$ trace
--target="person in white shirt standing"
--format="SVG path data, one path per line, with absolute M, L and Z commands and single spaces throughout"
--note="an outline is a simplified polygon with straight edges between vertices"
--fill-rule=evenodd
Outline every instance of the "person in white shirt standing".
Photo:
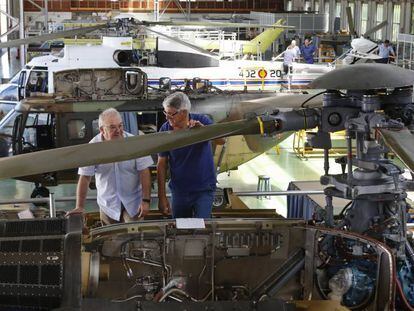
M 286 75 L 293 72 L 292 71 L 293 62 L 297 59 L 298 55 L 295 42 L 294 43 L 294 39 L 292 42 L 287 48 L 284 53 L 283 66 L 283 71 L 285 75 Z
M 389 59 L 391 58 L 394 59 L 395 57 L 395 53 L 393 48 L 390 44 L 390 42 L 389 40 L 385 40 L 380 46 L 379 44 L 379 57 L 380 55 L 381 59 L 375 61 L 378 63 L 385 63 L 385 64 L 389 63 Z
M 148 167 L 154 163 L 150 156 L 113 163 L 95 165 L 79 168 L 78 172 L 79 176 L 76 195 L 77 199 L 75 209 L 66 214 L 83 213 L 89 185 L 93 176 L 95 175 L 97 194 L 97 202 L 100 208 L 100 217 L 103 225 L 112 224 L 122 222 L 129 222 L 138 220 L 143 217 L 149 212 L 150 202 L 151 179 Z M 113 108 L 109 108 L 101 113 L 99 117 L 99 127 L 100 133 L 93 138 L 90 143 L 122 139 L 133 135 L 128 133 L 123 130 L 122 118 L 118 111 Z

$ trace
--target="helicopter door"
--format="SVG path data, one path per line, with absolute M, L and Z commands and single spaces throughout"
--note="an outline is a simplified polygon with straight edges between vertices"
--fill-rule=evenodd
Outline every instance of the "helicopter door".
M 13 153 L 16 154 L 26 153 L 43 150 L 50 149 L 55 147 L 53 129 L 54 123 L 54 119 L 52 115 L 47 113 L 28 113 L 26 119 L 24 114 L 17 117 L 14 124 L 13 135 Z
M 19 114 L 15 119 L 14 121 L 12 133 L 12 149 L 13 155 L 16 155 L 21 154 L 22 146 L 21 138 L 22 136 L 22 126 L 24 118 L 24 114 Z
M 42 71 L 32 70 L 30 73 L 27 83 L 26 88 L 26 97 L 32 96 L 37 94 L 40 93 L 48 93 L 48 72 L 46 71 Z

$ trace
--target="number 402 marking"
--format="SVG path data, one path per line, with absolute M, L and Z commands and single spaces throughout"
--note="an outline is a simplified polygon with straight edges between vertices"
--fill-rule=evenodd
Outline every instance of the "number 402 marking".
M 239 75 L 240 77 L 245 78 L 258 78 L 258 73 L 257 75 L 258 70 L 252 69 L 248 69 L 244 70 L 240 70 Z M 281 78 L 282 76 L 282 71 L 280 70 L 271 69 L 269 72 L 269 77 L 272 78 Z

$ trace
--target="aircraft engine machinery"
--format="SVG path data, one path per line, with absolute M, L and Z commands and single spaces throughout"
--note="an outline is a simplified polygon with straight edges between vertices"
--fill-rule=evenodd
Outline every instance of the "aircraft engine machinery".
M 407 237 L 407 213 L 410 206 L 406 202 L 406 189 L 413 189 L 413 182 L 402 177 L 404 171 L 385 156 L 390 151 L 382 142 L 381 129 L 399 131 L 407 127 L 412 128 L 413 122 L 412 87 L 398 87 L 391 91 L 385 89 L 371 90 L 353 90 L 343 93 L 329 89 L 324 95 L 323 108 L 308 108 L 286 113 L 276 113 L 264 117 L 265 122 L 273 120 L 277 131 L 308 128 L 318 125 L 318 131 L 309 135 L 309 142 L 311 147 L 324 149 L 324 165 L 325 173 L 321 178 L 321 184 L 325 185 L 326 207 L 316 213 L 316 222 L 330 228 L 348 231 L 373 238 L 383 243 L 392 250 L 397 262 L 396 273 L 398 277 L 395 281 L 399 299 L 400 307 L 414 307 L 414 301 L 414 265 L 414 255 L 411 241 Z M 326 258 L 319 268 L 320 289 L 324 297 L 339 297 L 347 307 L 359 309 L 370 299 L 374 279 L 369 264 L 364 264 L 360 260 L 348 260 L 339 264 L 336 259 L 338 251 L 347 252 L 350 259 L 355 252 L 355 247 L 348 243 L 330 238 L 324 238 L 321 247 Z M 335 160 L 342 168 L 342 174 L 329 175 L 329 149 L 331 148 L 330 133 L 346 129 L 347 155 Z M 334 218 L 332 200 L 334 196 L 350 200 L 349 204 L 343 209 L 339 216 Z M 330 287 L 330 294 L 324 292 Z
M 377 241 L 367 241 L 350 233 L 340 233 L 320 230 L 313 226 L 307 227 L 303 222 L 272 219 L 239 220 L 234 223 L 223 220 L 207 220 L 203 229 L 177 229 L 174 221 L 153 221 L 131 224 L 123 224 L 93 229 L 90 241 L 85 243 L 82 258 L 82 308 L 118 307 L 135 310 L 138 302 L 143 311 L 157 308 L 161 310 L 196 310 L 208 308 L 218 310 L 224 306 L 231 306 L 231 310 L 299 310 L 293 300 L 301 301 L 310 295 L 317 299 L 326 299 L 331 301 L 326 310 L 339 306 L 341 301 L 351 308 L 375 308 L 379 303 L 389 304 L 392 299 L 392 291 L 380 282 L 392 278 L 392 255 Z M 327 240 L 341 247 L 335 254 Z
M 59 71 L 54 74 L 54 86 L 56 94 L 66 99 L 87 100 L 124 100 L 142 98 L 147 95 L 147 76 L 144 72 L 137 68 L 104 68 L 100 69 L 79 69 Z
M 154 302 L 175 301 L 187 302 L 222 301 L 243 301 L 259 297 L 263 289 L 259 281 L 264 280 L 273 272 L 266 268 L 272 266 L 276 268 L 292 254 L 297 254 L 294 260 L 299 268 L 303 267 L 303 253 L 297 241 L 291 242 L 288 238 L 294 229 L 270 223 L 249 223 L 246 230 L 240 230 L 231 226 L 224 230 L 213 227 L 197 232 L 190 230 L 177 230 L 169 222 L 154 230 L 154 226 L 140 228 L 141 234 L 132 234 L 132 226 L 128 230 L 131 234 L 120 234 L 115 237 L 98 239 L 85 249 L 90 255 L 83 268 L 83 293 L 91 297 L 112 297 L 112 301 L 120 303 L 125 302 L 134 297 L 142 301 Z M 293 295 L 300 298 L 299 280 L 297 276 L 283 281 L 291 283 L 294 289 L 287 291 L 281 290 L 283 296 Z M 105 229 L 98 229 L 97 235 L 104 236 Z M 272 289 L 273 284 L 269 283 L 267 290 Z M 99 258 L 93 258 L 95 254 L 99 254 Z M 299 229 L 298 234 L 302 234 Z
M 80 307 L 80 275 L 81 235 L 82 222 L 80 216 L 76 216 L 69 219 L 61 218 L 0 221 L 0 310 L 49 310 L 60 307 L 73 309 Z
M 116 50 L 114 53 L 113 58 L 116 63 L 120 66 L 131 66 L 133 62 L 134 59 L 133 52 L 132 50 Z

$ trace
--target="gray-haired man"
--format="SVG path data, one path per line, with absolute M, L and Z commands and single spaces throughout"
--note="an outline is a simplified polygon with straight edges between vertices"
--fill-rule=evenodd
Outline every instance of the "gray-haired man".
M 104 225 L 122 222 L 128 222 L 137 220 L 148 213 L 150 204 L 150 192 L 151 184 L 150 173 L 148 167 L 153 164 L 152 158 L 149 156 L 115 163 L 102 164 L 79 168 L 78 173 L 80 175 L 77 187 L 77 197 L 76 208 L 67 214 L 84 212 L 84 206 L 88 189 L 92 176 L 95 175 L 97 190 L 97 201 L 100 208 L 100 214 L 101 220 Z M 110 107 L 99 115 L 99 127 L 100 133 L 93 138 L 90 143 L 123 139 L 132 135 L 123 130 L 122 118 L 118 111 Z
M 183 218 L 187 217 L 206 218 L 210 218 L 211 214 L 212 204 L 216 187 L 216 176 L 211 145 L 210 141 L 208 141 L 165 152 L 159 154 L 157 166 L 159 204 L 159 208 L 165 215 L 171 212 L 170 204 L 167 199 L 165 187 L 167 167 L 169 166 L 171 175 L 169 186 L 171 190 L 172 198 L 172 214 L 173 218 Z M 164 111 L 167 121 L 161 127 L 160 132 L 165 131 L 177 131 L 195 127 L 201 127 L 213 123 L 209 118 L 203 115 L 190 113 L 191 105 L 189 98 L 184 93 L 176 92 L 165 98 L 163 102 Z M 225 141 L 218 138 L 217 143 L 221 144 Z

